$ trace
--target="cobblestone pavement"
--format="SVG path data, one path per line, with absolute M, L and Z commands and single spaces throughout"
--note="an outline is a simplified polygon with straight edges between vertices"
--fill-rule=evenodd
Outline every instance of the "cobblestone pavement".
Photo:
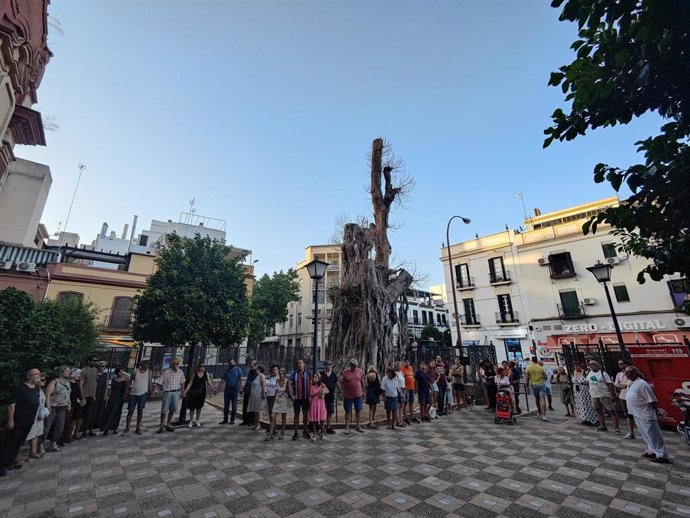
M 640 457 L 643 450 L 641 440 L 626 441 L 610 432 L 602 433 L 561 417 L 544 424 L 533 417 L 522 418 L 517 426 L 495 425 L 488 411 L 477 409 L 473 415 L 456 413 L 429 424 L 418 424 L 399 431 L 376 430 L 346 435 L 342 432 L 316 443 L 286 440 L 265 443 L 264 434 L 241 427 L 216 425 L 221 413 L 210 407 L 203 409 L 207 425 L 200 429 L 177 429 L 174 433 L 155 434 L 157 405 L 147 406 L 146 433 L 141 436 L 91 438 L 66 447 L 64 451 L 33 462 L 0 480 L 0 515 L 12 517 L 45 516 L 143 516 L 147 517 L 306 516 L 350 517 L 363 516 L 470 516 L 690 516 L 690 450 L 675 433 L 666 433 L 674 465 L 656 465 Z

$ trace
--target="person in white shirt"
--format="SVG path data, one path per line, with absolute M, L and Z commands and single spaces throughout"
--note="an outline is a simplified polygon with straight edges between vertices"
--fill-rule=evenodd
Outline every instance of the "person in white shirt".
M 648 448 L 642 456 L 649 458 L 655 463 L 671 463 L 657 417 L 657 399 L 650 385 L 641 377 L 641 373 L 636 367 L 628 366 L 624 372 L 628 380 L 626 398 L 628 413 L 633 416 L 640 435 Z
M 620 402 L 627 422 L 628 432 L 623 439 L 635 439 L 634 431 L 635 425 L 634 418 L 628 413 L 626 400 L 627 388 L 629 381 L 625 374 L 625 370 L 630 364 L 624 360 L 620 360 L 618 363 L 620 370 L 616 375 L 614 382 L 614 388 L 619 391 L 618 396 Z
M 605 419 L 605 409 L 610 413 L 613 419 L 616 434 L 620 436 L 619 419 L 613 403 L 617 400 L 613 387 L 613 382 L 608 374 L 601 370 L 599 362 L 594 361 L 590 361 L 589 364 L 590 369 L 586 375 L 589 386 L 589 391 L 598 419 L 600 425 L 597 429 L 601 431 L 607 431 Z
M 383 379 L 380 386 L 385 399 L 385 405 L 388 427 L 390 429 L 396 429 L 398 402 L 398 383 L 396 374 L 393 368 L 387 368 L 387 374 Z
M 402 370 L 401 361 L 396 361 L 394 365 L 395 371 L 398 387 L 398 404 L 399 410 L 397 413 L 397 425 L 402 428 L 406 427 L 406 423 L 403 418 L 404 418 L 404 413 L 403 409 L 405 408 L 407 392 L 405 388 L 405 376 Z M 409 423 L 409 419 L 407 422 Z
M 139 364 L 138 370 L 135 370 L 130 380 L 131 385 L 129 393 L 128 410 L 125 429 L 121 435 L 126 435 L 130 432 L 130 428 L 133 414 L 136 409 L 137 415 L 135 434 L 140 435 L 143 433 L 141 429 L 143 414 L 148 394 L 149 398 L 153 393 L 152 376 L 149 367 L 149 361 L 145 360 Z

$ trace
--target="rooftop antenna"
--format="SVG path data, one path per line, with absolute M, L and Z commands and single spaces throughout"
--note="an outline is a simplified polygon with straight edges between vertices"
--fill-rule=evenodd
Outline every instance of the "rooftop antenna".
M 189 213 L 191 214 L 195 214 L 196 212 L 195 204 L 196 206 L 195 198 L 192 198 L 189 202 Z
M 524 219 L 527 220 L 529 219 L 524 200 L 524 197 L 522 192 L 518 192 L 516 195 L 516 197 L 521 199 L 523 210 Z
M 73 195 L 68 212 L 65 222 L 65 224 L 63 232 L 66 232 L 69 220 L 73 206 L 76 195 L 80 181 L 82 175 L 86 167 L 83 163 L 78 164 L 79 174 L 78 178 Z

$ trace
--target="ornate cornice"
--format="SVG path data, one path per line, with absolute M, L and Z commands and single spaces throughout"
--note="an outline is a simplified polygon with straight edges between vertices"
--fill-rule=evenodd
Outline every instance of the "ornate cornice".
M 12 138 L 15 144 L 32 145 L 46 145 L 45 135 L 41 116 L 40 112 L 31 109 L 17 104 L 7 129 L 12 133 Z

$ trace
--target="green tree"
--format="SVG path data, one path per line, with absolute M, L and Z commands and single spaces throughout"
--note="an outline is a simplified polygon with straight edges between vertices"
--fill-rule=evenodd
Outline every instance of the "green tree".
M 99 312 L 92 303 L 83 303 L 76 299 L 68 299 L 59 303 L 52 300 L 37 303 L 25 292 L 12 288 L 0 291 L 0 357 L 4 366 L 0 371 L 0 400 L 4 400 L 8 390 L 20 380 L 24 370 L 34 367 L 46 372 L 60 364 L 75 365 L 82 361 L 96 346 L 100 330 L 96 323 Z M 0 418 L 6 414 L 0 410 Z
M 578 39 L 571 45 L 577 59 L 551 74 L 549 85 L 561 87 L 570 108 L 569 114 L 558 108 L 552 114 L 553 125 L 545 130 L 545 148 L 555 140 L 572 140 L 591 129 L 626 124 L 648 112 L 657 112 L 664 119 L 659 133 L 636 143 L 638 152 L 644 153 L 644 163 L 622 168 L 601 163 L 594 168 L 594 178 L 597 183 L 608 181 L 617 192 L 625 182 L 633 193 L 617 207 L 610 208 L 585 223 L 584 232 L 595 232 L 599 223 L 608 223 L 621 238 L 625 251 L 650 259 L 650 264 L 638 274 L 638 282 L 644 282 L 646 274 L 655 280 L 677 272 L 690 277 L 690 213 L 687 209 L 690 191 L 690 4 L 687 0 L 552 0 L 552 7 L 563 7 L 559 20 L 578 23 Z
M 427 340 L 432 339 L 437 342 L 443 344 L 444 337 L 442 331 L 433 324 L 427 324 L 422 330 L 420 334 L 420 340 Z
M 272 276 L 265 274 L 255 282 L 250 302 L 249 334 L 248 341 L 250 347 L 254 348 L 267 336 L 274 325 L 286 321 L 288 314 L 288 303 L 299 300 L 299 285 L 297 273 L 292 268 L 286 271 L 274 272 Z
M 157 270 L 147 279 L 147 286 L 143 293 L 135 298 L 132 336 L 137 340 L 162 343 L 173 346 L 191 345 L 187 362 L 188 375 L 192 372 L 196 344 L 222 347 L 240 343 L 246 336 L 248 317 L 248 305 L 244 269 L 238 259 L 228 257 L 230 249 L 223 242 L 196 234 L 193 238 L 183 238 L 174 233 L 167 236 L 168 245 L 161 250 L 156 260 Z

